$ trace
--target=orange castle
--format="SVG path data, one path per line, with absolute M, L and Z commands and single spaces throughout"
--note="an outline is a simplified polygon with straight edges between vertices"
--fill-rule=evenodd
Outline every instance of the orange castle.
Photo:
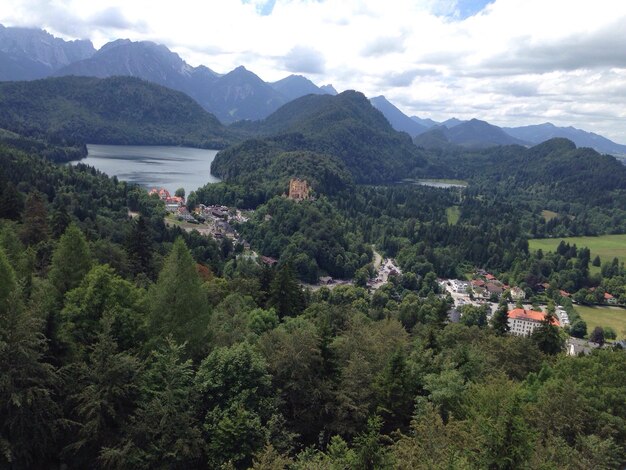
M 306 180 L 301 180 L 298 178 L 291 178 L 289 185 L 289 193 L 288 195 L 289 199 L 296 200 L 296 201 L 305 200 L 309 199 L 309 193 L 310 189 Z

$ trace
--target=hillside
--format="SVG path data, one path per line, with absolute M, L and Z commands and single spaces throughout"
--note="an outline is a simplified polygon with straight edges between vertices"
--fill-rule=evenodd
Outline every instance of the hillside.
M 423 125 L 406 115 L 390 102 L 383 96 L 379 96 L 370 99 L 370 101 L 375 108 L 381 111 L 395 130 L 408 133 L 412 138 L 427 131 L 429 127 Z
M 421 147 L 428 148 L 443 148 L 447 147 L 451 144 L 460 146 L 469 149 L 476 149 L 487 148 L 502 145 L 524 145 L 528 143 L 509 135 L 500 128 L 483 121 L 476 119 L 462 122 L 454 119 L 446 121 L 443 126 L 437 126 L 417 136 L 414 140 L 415 144 Z
M 83 143 L 165 145 L 185 145 L 209 148 L 221 148 L 230 141 L 230 134 L 215 117 L 206 112 L 190 98 L 181 93 L 131 77 L 118 77 L 103 79 L 83 77 L 62 77 L 26 82 L 10 82 L 0 83 L 0 127 L 28 137 L 45 139 L 53 143 L 78 144 Z
M 207 100 L 203 105 L 212 112 L 223 122 L 227 123 L 239 120 L 255 120 L 264 118 L 284 104 L 289 100 L 252 72 L 241 66 L 215 80 L 211 85 Z
M 276 82 L 270 83 L 270 86 L 284 96 L 289 100 L 297 99 L 308 94 L 329 94 L 333 95 L 337 92 L 333 93 L 334 89 L 323 88 L 319 87 L 305 77 L 300 75 L 290 75 Z
M 356 181 L 370 183 L 399 180 L 426 167 L 427 161 L 423 153 L 413 145 L 409 137 L 394 130 L 382 114 L 372 106 L 363 94 L 349 90 L 336 96 L 322 95 L 309 95 L 288 103 L 263 121 L 248 124 L 245 129 L 262 137 L 233 147 L 219 153 L 212 165 L 212 172 L 227 180 L 239 178 L 232 170 L 244 159 L 256 159 L 257 147 L 264 149 L 270 159 L 285 151 L 309 151 L 328 155 L 340 159 Z M 242 172 L 253 171 L 243 168 Z
M 530 148 L 518 146 L 505 146 L 472 152 L 442 152 L 439 157 L 441 163 L 449 165 L 457 177 L 462 175 L 477 184 L 492 188 L 497 185 L 500 191 L 508 197 L 549 201 L 561 201 L 569 204 L 574 203 L 626 209 L 626 167 L 613 157 L 600 154 L 590 148 L 577 148 L 574 143 L 565 139 L 556 138 Z
M 626 155 L 626 145 L 618 144 L 600 135 L 572 127 L 558 127 L 550 123 L 544 123 L 544 124 L 510 128 L 502 128 L 506 133 L 516 138 L 524 140 L 534 144 L 540 143 L 550 139 L 559 137 L 568 139 L 575 143 L 578 147 L 587 147 L 592 148 L 600 153 L 605 153 L 613 155 Z

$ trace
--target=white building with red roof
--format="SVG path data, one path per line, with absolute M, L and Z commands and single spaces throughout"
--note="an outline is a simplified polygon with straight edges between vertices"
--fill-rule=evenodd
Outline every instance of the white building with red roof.
M 541 323 L 545 317 L 545 313 L 538 311 L 528 310 L 521 308 L 517 308 L 508 312 L 508 322 L 510 329 L 510 333 L 519 336 L 529 336 Z M 556 326 L 560 326 L 559 321 L 553 317 L 552 324 Z

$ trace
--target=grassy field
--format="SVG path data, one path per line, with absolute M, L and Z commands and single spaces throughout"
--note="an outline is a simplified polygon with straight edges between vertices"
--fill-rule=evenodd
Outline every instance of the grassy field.
M 587 324 L 587 330 L 589 334 L 596 326 L 606 327 L 609 326 L 615 330 L 618 339 L 623 339 L 626 335 L 626 309 L 618 307 L 596 307 L 580 306 L 576 305 L 575 309 Z
M 541 249 L 545 252 L 550 251 L 555 251 L 561 240 L 563 240 L 571 245 L 576 244 L 578 248 L 587 247 L 591 250 L 591 259 L 593 260 L 598 254 L 602 262 L 610 262 L 615 256 L 621 261 L 626 261 L 626 235 L 606 235 L 595 237 L 581 237 L 538 239 L 529 240 L 529 249 L 534 250 Z
M 457 224 L 460 217 L 460 210 L 459 206 L 457 206 L 447 207 L 446 212 L 448 224 L 452 225 L 456 225 Z

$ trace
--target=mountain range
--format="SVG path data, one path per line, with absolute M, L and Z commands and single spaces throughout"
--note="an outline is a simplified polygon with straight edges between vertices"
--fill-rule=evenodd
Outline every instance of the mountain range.
M 241 66 L 225 74 L 220 74 L 204 66 L 193 67 L 165 46 L 146 41 L 136 42 L 125 39 L 113 41 L 96 50 L 90 41 L 65 41 L 39 29 L 11 28 L 0 25 L 0 81 L 31 80 L 44 77 L 72 75 L 104 78 L 115 76 L 132 76 L 183 92 L 191 97 L 207 111 L 215 115 L 222 123 L 228 124 L 238 121 L 254 121 L 266 118 L 285 104 L 306 95 L 338 94 L 332 85 L 318 86 L 304 76 L 292 75 L 272 83 L 266 82 L 252 72 Z M 481 148 L 497 145 L 517 144 L 531 146 L 555 137 L 568 138 L 579 147 L 590 147 L 598 152 L 626 156 L 626 147 L 599 135 L 571 127 L 558 127 L 548 123 L 530 126 L 503 128 L 475 119 L 464 121 L 454 118 L 442 122 L 406 115 L 383 96 L 371 98 L 372 105 L 381 111 L 395 130 L 405 132 L 415 139 L 415 144 L 428 148 L 455 145 L 468 148 Z
M 73 62 L 91 57 L 96 52 L 91 42 L 87 40 L 67 41 L 57 38 L 43 30 L 24 28 L 7 28 L 0 24 L 0 81 L 17 80 L 30 80 L 49 76 L 57 70 Z
M 204 66 L 192 67 L 165 46 L 146 41 L 134 42 L 127 40 L 118 40 L 107 44 L 90 57 L 70 64 L 55 72 L 57 76 L 71 75 L 82 76 L 95 76 L 101 78 L 121 75 L 141 78 L 186 93 L 198 102 L 203 108 L 216 116 L 225 124 L 239 120 L 251 120 L 262 119 L 293 98 L 289 98 L 241 65 L 223 76 Z M 297 94 L 299 83 L 289 89 L 292 94 Z
M 396 130 L 406 132 L 413 137 L 416 144 L 426 148 L 436 148 L 454 145 L 469 148 L 485 148 L 496 145 L 509 145 L 516 144 L 530 147 L 554 138 L 565 138 L 575 143 L 577 147 L 589 147 L 601 153 L 619 156 L 626 156 L 626 145 L 616 143 L 600 135 L 572 127 L 558 127 L 551 123 L 517 127 L 499 127 L 484 121 L 473 119 L 466 121 L 453 118 L 440 122 L 415 116 L 408 116 L 390 102 L 383 95 L 370 99 L 372 105 L 381 111 Z

